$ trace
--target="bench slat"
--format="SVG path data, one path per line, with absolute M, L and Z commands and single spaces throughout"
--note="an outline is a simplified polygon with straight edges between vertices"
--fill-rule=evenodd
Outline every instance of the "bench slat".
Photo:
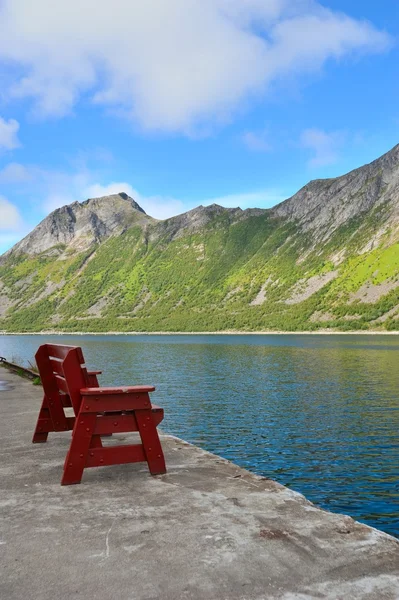
M 53 358 L 57 358 L 63 360 L 67 355 L 70 350 L 78 348 L 74 346 L 60 345 L 46 344 L 47 349 L 49 357 Z
M 115 433 L 121 433 L 133 431 L 138 431 L 137 421 L 134 414 L 124 415 L 115 413 L 115 414 L 111 416 L 105 415 L 97 418 L 93 434 L 100 435 L 109 434 L 110 432 Z M 153 408 L 151 413 L 154 424 L 158 426 L 164 418 L 164 410 L 158 407 Z
M 80 413 L 120 412 L 138 410 L 151 410 L 151 403 L 148 394 L 144 393 L 135 393 L 127 394 L 113 394 L 102 396 L 83 396 Z
M 154 386 L 121 386 L 119 387 L 92 387 L 82 388 L 80 391 L 83 396 L 98 396 L 131 394 L 132 393 L 148 393 L 156 390 Z
M 64 373 L 61 361 L 56 359 L 50 359 L 50 362 L 53 373 L 55 373 L 63 377 L 64 377 Z
M 125 445 L 112 447 L 94 448 L 90 449 L 86 460 L 85 467 L 93 467 L 117 464 L 122 464 L 147 461 L 142 444 L 136 444 L 134 445 Z
M 63 391 L 64 393 L 68 395 L 69 392 L 66 380 L 62 377 L 58 375 L 56 375 L 55 378 L 57 385 L 58 389 Z

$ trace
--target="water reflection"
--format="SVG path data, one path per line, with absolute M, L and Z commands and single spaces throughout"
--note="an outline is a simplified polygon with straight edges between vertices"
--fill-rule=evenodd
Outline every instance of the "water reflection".
M 343 512 L 399 536 L 399 475 L 398 471 L 399 441 L 398 356 L 399 338 L 387 336 L 193 336 L 68 336 L 45 338 L 34 336 L 0 337 L 0 355 L 30 359 L 39 344 L 49 340 L 82 345 L 90 366 L 104 369 L 102 384 L 154 383 L 158 388 L 153 400 L 167 409 L 163 429 L 204 447 L 258 473 L 272 478 L 301 492 L 318 504 L 333 511 Z

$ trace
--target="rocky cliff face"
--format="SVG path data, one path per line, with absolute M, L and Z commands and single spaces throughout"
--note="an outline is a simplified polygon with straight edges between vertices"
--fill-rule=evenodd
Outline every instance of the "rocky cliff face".
M 293 196 L 276 207 L 272 211 L 274 215 L 297 221 L 303 229 L 311 231 L 316 240 L 327 240 L 335 230 L 357 217 L 361 217 L 373 210 L 384 209 L 384 217 L 381 221 L 381 228 L 386 228 L 398 223 L 399 211 L 399 145 L 396 145 L 391 151 L 369 164 L 359 168 L 341 177 L 332 179 L 311 181 Z M 376 234 L 381 236 L 381 231 Z
M 399 145 L 375 161 L 336 179 L 312 181 L 292 197 L 270 210 L 226 208 L 216 205 L 197 208 L 164 221 L 158 221 L 147 215 L 135 201 L 123 193 L 74 203 L 54 211 L 26 237 L 0 259 L 0 328 L 12 331 L 34 331 L 54 328 L 70 331 L 220 330 L 227 329 L 263 330 L 268 329 L 399 329 Z
M 76 202 L 55 210 L 47 217 L 29 234 L 12 248 L 5 256 L 12 254 L 24 254 L 33 255 L 48 252 L 54 255 L 60 254 L 65 247 L 77 252 L 85 250 L 93 244 L 98 243 L 113 235 L 119 234 L 134 224 L 142 226 L 156 222 L 153 218 L 148 216 L 136 202 L 126 194 L 122 192 L 121 193 L 103 197 L 90 199 L 82 203 Z

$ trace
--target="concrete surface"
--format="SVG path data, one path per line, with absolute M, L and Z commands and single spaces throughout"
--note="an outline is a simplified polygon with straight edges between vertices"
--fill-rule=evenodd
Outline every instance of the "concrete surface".
M 41 389 L 1 368 L 0 372 L 1 444 L 0 548 L 1 558 L 0 596 L 2 600 L 112 599 L 121 600 L 255 600 L 360 599 L 393 600 L 399 598 L 399 543 L 395 539 L 344 516 L 319 510 L 303 497 L 272 481 L 254 475 L 224 460 L 169 436 L 163 437 L 168 473 L 154 478 L 150 476 L 144 463 L 86 470 L 81 485 L 61 487 L 59 483 L 70 434 L 50 434 L 48 444 L 32 445 L 31 438 L 41 399 Z

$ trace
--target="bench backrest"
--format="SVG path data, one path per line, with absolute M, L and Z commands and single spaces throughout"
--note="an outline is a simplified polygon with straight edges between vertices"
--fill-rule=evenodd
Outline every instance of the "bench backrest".
M 35 356 L 45 394 L 50 402 L 73 407 L 75 414 L 79 412 L 81 400 L 80 389 L 86 387 L 90 387 L 90 382 L 81 348 L 72 346 L 51 344 L 45 344 L 40 346 Z

